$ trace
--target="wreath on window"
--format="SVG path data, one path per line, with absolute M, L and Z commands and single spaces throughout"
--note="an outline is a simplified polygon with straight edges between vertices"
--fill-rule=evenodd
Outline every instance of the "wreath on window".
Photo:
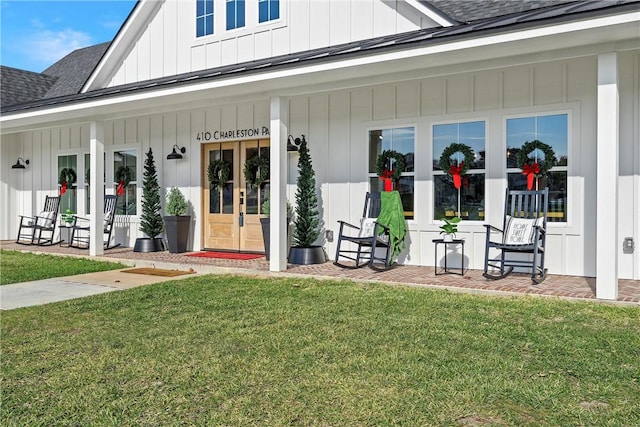
M 454 185 L 458 190 L 461 185 L 461 176 L 466 174 L 471 164 L 473 164 L 475 157 L 474 152 L 468 145 L 460 143 L 451 143 L 442 153 L 439 162 L 440 168 L 448 174 L 452 176 Z M 465 159 L 457 164 L 451 162 L 451 156 L 458 152 L 462 153 Z
M 71 185 L 76 182 L 77 178 L 76 171 L 72 168 L 63 168 L 60 172 L 59 178 L 58 182 L 61 186 L 60 194 L 63 195 L 66 191 L 69 185 Z
M 254 156 L 246 161 L 244 167 L 244 176 L 247 183 L 259 187 L 265 181 L 269 178 L 269 159 L 265 156 Z
M 518 168 L 522 169 L 522 174 L 527 176 L 527 187 L 530 191 L 533 187 L 534 178 L 541 177 L 545 175 L 554 165 L 557 161 L 554 151 L 551 146 L 538 140 L 532 140 L 524 143 L 516 155 L 516 159 Z M 544 158 L 541 163 L 537 158 L 529 158 L 529 154 L 537 149 L 542 151 Z
M 211 185 L 215 188 L 221 187 L 221 186 L 228 181 L 230 172 L 230 167 L 229 163 L 222 159 L 218 159 L 210 163 L 208 167 L 208 179 Z
M 117 195 L 121 195 L 124 194 L 125 189 L 129 184 L 131 180 L 131 171 L 129 167 L 125 166 L 119 166 L 115 174 L 115 178 L 118 183 L 117 191 Z
M 382 179 L 390 178 L 394 181 L 398 181 L 400 179 L 401 175 L 405 168 L 405 156 L 394 150 L 385 150 L 377 157 L 376 168 L 377 175 Z M 394 169 L 387 169 L 391 166 L 390 163 L 391 159 L 395 160 Z

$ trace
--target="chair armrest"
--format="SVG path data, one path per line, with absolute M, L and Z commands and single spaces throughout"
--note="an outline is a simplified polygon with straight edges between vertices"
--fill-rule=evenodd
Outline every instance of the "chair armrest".
M 503 230 L 489 224 L 483 224 L 483 226 L 487 229 L 488 233 L 490 231 L 496 231 L 501 233 L 505 232 Z
M 387 226 L 383 224 L 376 221 L 375 220 L 376 227 L 375 231 L 377 232 L 377 226 L 382 227 L 384 232 L 388 233 L 390 232 L 390 228 Z
M 347 226 L 354 229 L 360 230 L 360 227 L 356 226 L 344 221 L 340 220 L 336 221 L 339 223 L 341 228 L 346 225 Z

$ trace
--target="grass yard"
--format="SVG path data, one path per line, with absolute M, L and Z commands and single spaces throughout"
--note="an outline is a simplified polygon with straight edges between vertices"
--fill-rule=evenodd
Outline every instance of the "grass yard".
M 126 264 L 97 261 L 82 258 L 53 256 L 28 253 L 17 251 L 0 250 L 0 285 L 44 279 L 79 274 L 80 274 L 126 268 Z
M 201 276 L 60 303 L 2 312 L 1 424 L 5 426 L 240 425 L 273 426 L 296 425 L 374 426 L 393 425 L 497 425 L 604 425 L 621 426 L 640 425 L 640 308 L 526 297 L 490 297 L 441 291 L 307 279 L 264 279 L 236 276 Z

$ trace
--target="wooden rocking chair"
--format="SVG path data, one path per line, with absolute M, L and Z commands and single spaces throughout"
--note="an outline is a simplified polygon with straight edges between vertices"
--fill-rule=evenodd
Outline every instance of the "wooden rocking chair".
M 390 229 L 386 226 L 375 221 L 381 211 L 381 193 L 367 193 L 366 195 L 363 213 L 360 226 L 354 225 L 344 221 L 338 221 L 340 225 L 335 259 L 334 264 L 344 268 L 360 268 L 368 265 L 374 269 L 383 270 L 389 268 L 391 259 Z M 342 264 L 341 258 L 352 261 L 348 264 Z M 351 244 L 349 249 L 342 246 Z
M 119 244 L 111 245 L 111 239 L 117 204 L 118 195 L 104 195 L 104 218 L 103 223 L 104 245 L 104 249 L 111 249 L 121 245 Z M 81 249 L 88 249 L 90 241 L 90 230 L 89 219 L 75 216 L 72 228 L 70 242 L 69 246 Z
M 54 240 L 54 236 L 59 208 L 60 200 L 60 196 L 46 196 L 43 210 L 38 214 L 34 216 L 20 216 L 20 223 L 16 243 L 30 245 L 51 245 L 55 244 Z
M 544 266 L 546 235 L 546 221 L 548 206 L 548 187 L 543 190 L 535 191 L 506 191 L 503 227 L 502 229 L 486 224 L 486 239 L 484 277 L 493 280 L 504 278 L 512 272 L 514 267 L 531 269 L 531 279 L 536 284 L 541 283 L 546 277 L 547 270 Z M 490 259 L 489 252 L 493 248 L 500 250 L 500 258 Z M 532 259 L 526 259 L 521 255 L 509 257 L 513 254 L 525 254 Z M 491 240 L 492 234 L 496 236 L 496 232 L 501 237 L 496 240 Z M 490 267 L 498 271 L 496 272 L 488 271 Z

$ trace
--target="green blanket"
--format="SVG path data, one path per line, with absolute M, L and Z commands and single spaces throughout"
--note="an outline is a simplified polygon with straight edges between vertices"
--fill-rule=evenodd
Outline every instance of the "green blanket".
M 406 234 L 406 226 L 403 208 L 400 196 L 398 191 L 381 192 L 381 211 L 377 219 L 378 222 L 390 228 L 390 241 L 392 253 L 392 257 L 397 256 L 405 247 L 404 241 Z

